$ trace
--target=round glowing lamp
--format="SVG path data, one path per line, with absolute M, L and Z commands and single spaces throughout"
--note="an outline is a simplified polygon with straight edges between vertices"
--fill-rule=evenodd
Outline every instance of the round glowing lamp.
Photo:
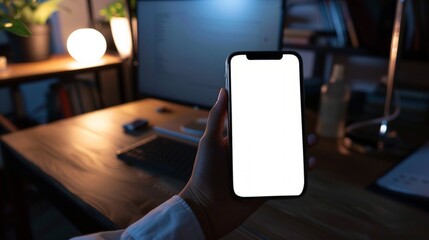
M 98 31 L 94 29 L 90 28 L 81 28 L 83 29 L 78 29 L 71 33 L 67 40 L 67 49 L 70 55 L 77 61 L 81 63 L 93 63 L 98 61 L 102 58 L 106 51 L 107 46 L 106 41 L 103 35 Z

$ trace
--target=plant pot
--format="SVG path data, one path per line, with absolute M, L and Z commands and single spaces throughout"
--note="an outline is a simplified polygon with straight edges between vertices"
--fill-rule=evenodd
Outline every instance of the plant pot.
M 12 62 L 32 62 L 45 60 L 50 57 L 50 25 L 29 25 L 28 27 L 32 34 L 30 37 L 22 37 L 12 34 L 8 33 L 9 41 L 11 49 L 11 54 L 10 58 Z
M 111 21 L 110 19 L 110 24 L 113 38 L 116 48 L 120 54 L 121 58 L 125 59 L 129 57 L 131 55 L 132 51 L 132 40 L 131 33 L 130 24 L 128 19 L 124 17 L 112 17 Z

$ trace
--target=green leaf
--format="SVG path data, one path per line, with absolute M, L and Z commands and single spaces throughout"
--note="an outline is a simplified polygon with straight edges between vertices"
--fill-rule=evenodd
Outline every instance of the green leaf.
M 12 3 L 14 6 L 21 7 L 29 3 L 26 2 L 28 1 L 22 0 L 13 0 Z
M 49 0 L 51 1 L 46 1 L 38 5 L 38 6 L 33 13 L 34 14 L 33 19 L 34 23 L 39 24 L 45 24 L 49 17 L 55 12 L 59 9 L 59 3 L 63 0 Z
M 107 6 L 100 10 L 100 15 L 103 16 L 108 22 L 113 17 L 125 17 L 126 15 L 126 13 L 124 5 L 124 0 L 117 0 L 113 2 L 107 5 Z
M 20 19 L 24 22 L 29 23 L 34 23 L 34 14 L 32 9 L 30 5 L 26 5 L 26 6 L 20 9 L 18 17 Z
M 23 22 L 19 20 L 15 20 L 11 19 L 12 20 L 5 20 L 1 22 L 0 27 L 2 29 L 19 36 L 23 37 L 27 37 L 31 36 L 31 32 L 30 31 Z

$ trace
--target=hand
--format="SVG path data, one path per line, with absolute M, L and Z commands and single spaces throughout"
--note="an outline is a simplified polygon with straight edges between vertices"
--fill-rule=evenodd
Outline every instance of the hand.
M 242 199 L 235 196 L 232 189 L 232 178 L 230 169 L 231 167 L 229 153 L 228 137 L 223 139 L 224 123 L 227 113 L 227 93 L 225 89 L 221 89 L 216 103 L 210 112 L 205 132 L 200 141 L 192 175 L 186 186 L 179 195 L 188 203 L 198 219 L 205 235 L 207 239 L 217 239 L 224 236 L 239 226 L 266 201 L 263 199 Z M 308 137 L 309 145 L 314 145 L 318 139 L 313 135 Z M 309 158 L 309 167 L 313 168 L 316 162 L 314 158 Z

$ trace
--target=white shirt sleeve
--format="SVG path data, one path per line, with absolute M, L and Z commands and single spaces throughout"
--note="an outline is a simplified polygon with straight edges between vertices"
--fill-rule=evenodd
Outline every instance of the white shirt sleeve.
M 204 234 L 196 217 L 186 202 L 180 197 L 176 195 L 161 205 L 154 209 L 142 218 L 124 230 L 103 232 L 72 238 L 72 240 L 112 240 L 117 239 L 126 240 L 149 239 L 204 239 Z

